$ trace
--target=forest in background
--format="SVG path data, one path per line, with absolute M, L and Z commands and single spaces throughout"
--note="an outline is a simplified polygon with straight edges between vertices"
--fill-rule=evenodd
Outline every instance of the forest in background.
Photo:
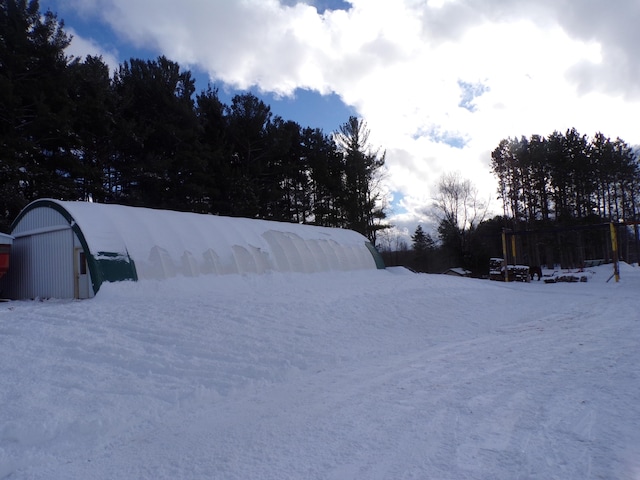
M 489 258 L 503 255 L 502 232 L 513 234 L 517 248 L 516 263 L 577 267 L 590 259 L 610 256 L 610 239 L 604 230 L 611 221 L 618 225 L 622 256 L 637 261 L 639 249 L 637 226 L 640 178 L 638 152 L 620 138 L 611 139 L 597 132 L 592 139 L 572 129 L 548 135 L 503 139 L 491 155 L 491 167 L 499 183 L 498 199 L 502 201 L 503 215 L 489 219 L 472 183 L 456 174 L 447 174 L 439 181 L 433 204 L 424 206 L 437 228 L 429 233 L 418 227 L 408 242 L 391 231 L 385 221 L 388 207 L 379 189 L 385 166 L 385 153 L 368 145 L 369 132 L 363 119 L 352 117 L 331 134 L 272 115 L 270 107 L 250 93 L 234 96 L 229 106 L 221 102 L 214 86 L 198 93 L 191 73 L 163 56 L 153 60 L 131 59 L 121 64 L 113 75 L 100 57 L 70 58 L 64 52 L 70 41 L 62 21 L 52 12 L 40 12 L 38 0 L 4 0 L 0 5 L 0 231 L 8 232 L 12 219 L 32 200 L 45 197 L 111 203 L 350 228 L 366 235 L 383 253 L 388 265 L 404 264 L 418 271 L 438 273 L 450 267 L 463 267 L 477 276 L 486 276 Z
M 435 214 L 438 236 L 437 241 L 420 227 L 412 234 L 412 246 L 386 255 L 387 262 L 406 264 L 419 271 L 437 272 L 453 266 L 462 267 L 479 276 L 487 275 L 489 258 L 502 257 L 506 249 L 510 263 L 554 268 L 582 268 L 593 260 L 611 261 L 613 257 L 610 225 L 614 223 L 621 259 L 636 263 L 640 258 L 640 238 L 638 229 L 640 198 L 640 168 L 638 151 L 619 138 L 613 140 L 599 132 L 591 138 L 572 128 L 563 133 L 555 131 L 548 135 L 503 139 L 491 155 L 491 168 L 499 183 L 498 196 L 502 203 L 503 215 L 485 220 L 486 210 L 470 181 L 455 175 L 445 175 L 441 180 L 432 210 Z M 503 244 L 503 231 L 506 235 L 507 246 Z
M 71 39 L 64 30 L 64 22 L 51 12 L 40 13 L 38 0 L 7 0 L 0 5 L 0 197 L 0 230 L 7 231 L 11 222 L 25 205 L 38 197 L 101 202 L 349 228 L 366 235 L 375 244 L 377 232 L 384 227 L 385 206 L 378 187 L 386 155 L 368 144 L 369 131 L 364 120 L 351 116 L 331 134 L 272 115 L 270 107 L 250 93 L 233 96 L 230 106 L 222 103 L 214 87 L 198 93 L 191 73 L 163 56 L 153 60 L 129 59 L 112 75 L 101 57 L 71 58 L 64 53 Z

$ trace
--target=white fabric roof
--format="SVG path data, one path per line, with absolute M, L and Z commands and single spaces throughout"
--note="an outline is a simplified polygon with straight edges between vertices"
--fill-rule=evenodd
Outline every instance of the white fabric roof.
M 189 276 L 212 273 L 263 273 L 269 271 L 312 272 L 338 270 L 376 269 L 375 260 L 366 245 L 368 241 L 362 234 L 348 230 L 252 219 L 227 217 L 83 202 L 54 201 L 70 214 L 81 229 L 92 255 L 98 259 L 105 254 L 131 258 L 134 262 L 139 279 L 161 279 L 181 274 Z

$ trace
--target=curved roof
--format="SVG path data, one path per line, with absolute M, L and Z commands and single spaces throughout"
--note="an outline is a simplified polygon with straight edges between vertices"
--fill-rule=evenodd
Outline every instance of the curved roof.
M 309 272 L 383 268 L 375 251 L 366 237 L 354 231 L 349 230 L 252 219 L 227 217 L 116 205 L 43 199 L 31 202 L 13 223 L 13 233 L 20 232 L 20 222 L 33 211 L 40 208 L 51 208 L 61 214 L 75 232 L 87 253 L 95 291 L 104 280 L 131 279 L 160 279 L 179 275 L 194 276 L 205 274 L 284 272 Z

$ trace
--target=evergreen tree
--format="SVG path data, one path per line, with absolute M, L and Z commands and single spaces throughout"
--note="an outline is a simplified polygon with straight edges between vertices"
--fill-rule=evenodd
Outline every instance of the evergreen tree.
M 206 91 L 200 93 L 196 99 L 196 111 L 198 122 L 199 141 L 202 147 L 202 153 L 205 163 L 205 174 L 202 180 L 203 198 L 207 205 L 207 212 L 223 215 L 231 215 L 233 211 L 233 198 L 230 185 L 232 177 L 230 160 L 231 156 L 231 147 L 228 135 L 228 120 L 225 114 L 227 107 L 220 101 L 217 90 L 209 86 Z
M 429 233 L 425 233 L 421 225 L 419 225 L 411 236 L 412 242 L 412 248 L 414 253 L 415 269 L 422 272 L 427 272 L 429 267 L 429 262 L 428 260 L 429 254 L 435 247 L 435 243 Z
M 229 179 L 230 193 L 233 199 L 232 215 L 250 217 L 259 217 L 262 211 L 261 201 L 268 187 L 266 176 L 268 172 L 269 142 L 268 133 L 272 118 L 271 108 L 251 93 L 233 96 L 231 105 L 227 109 L 226 113 L 228 117 L 228 136 L 230 141 L 231 153 L 229 160 L 231 166 Z
M 342 183 L 343 171 L 342 156 L 332 138 L 327 135 L 320 129 L 305 128 L 302 132 L 301 143 L 302 150 L 301 154 L 309 171 L 310 182 L 309 189 L 311 212 L 309 221 L 314 224 L 331 227 L 337 227 L 342 225 L 342 218 L 340 200 L 342 193 Z
M 385 154 L 378 151 L 373 151 L 368 143 L 369 131 L 364 121 L 352 116 L 346 123 L 341 126 L 335 136 L 337 144 L 342 151 L 344 164 L 343 189 L 341 203 L 346 227 L 357 231 L 368 237 L 371 242 L 375 244 L 378 230 L 389 227 L 381 223 L 386 217 L 378 185 L 382 169 L 385 163 Z
M 302 146 L 301 127 L 294 121 L 285 121 L 280 117 L 276 117 L 272 123 L 269 132 L 270 141 L 269 174 L 266 178 L 265 193 L 263 203 L 265 217 L 297 223 L 305 223 L 311 214 L 310 187 L 310 177 Z
M 114 170 L 112 165 L 114 124 L 113 116 L 115 105 L 109 69 L 100 57 L 89 56 L 82 62 L 74 62 L 69 66 L 70 84 L 70 93 L 74 101 L 72 128 L 77 142 L 75 153 L 77 160 L 77 170 L 74 174 L 77 196 L 82 199 L 92 199 L 98 202 L 110 201 L 114 182 Z
M 121 66 L 114 79 L 114 86 L 118 104 L 116 119 L 116 156 L 115 163 L 120 174 L 120 184 L 114 193 L 116 201 L 136 205 L 183 210 L 199 210 L 205 201 L 198 180 L 207 167 L 199 151 L 198 134 L 198 124 L 192 97 L 195 91 L 194 82 L 190 72 L 181 72 L 179 65 L 162 56 L 155 61 L 132 59 Z
M 70 40 L 64 30 L 64 24 L 50 11 L 40 15 L 38 0 L 4 0 L 0 5 L 0 134 L 0 222 L 6 231 L 8 223 L 26 203 L 36 198 L 45 196 L 70 199 L 75 197 L 71 175 L 75 167 L 72 153 L 75 147 L 71 126 L 72 103 L 68 94 L 67 59 L 64 52 Z

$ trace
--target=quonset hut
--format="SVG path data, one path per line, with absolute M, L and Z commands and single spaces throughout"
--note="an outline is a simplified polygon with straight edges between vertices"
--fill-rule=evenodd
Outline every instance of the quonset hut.
M 45 298 L 89 298 L 95 295 L 103 282 L 131 280 L 163 279 L 179 275 L 194 276 L 209 274 L 235 274 L 275 272 L 311 272 L 385 268 L 382 259 L 368 239 L 355 231 L 349 230 L 243 218 L 237 218 L 115 205 L 42 199 L 33 202 L 23 209 L 12 225 L 13 245 L 10 270 L 3 280 L 6 295 L 12 299 Z

